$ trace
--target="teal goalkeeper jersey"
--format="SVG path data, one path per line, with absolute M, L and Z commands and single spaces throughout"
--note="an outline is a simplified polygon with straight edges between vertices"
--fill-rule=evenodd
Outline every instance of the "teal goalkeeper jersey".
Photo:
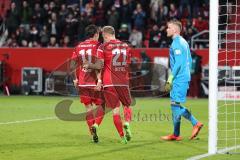
M 185 39 L 184 38 L 180 36 L 179 36 L 174 37 L 174 38 L 170 48 L 170 66 L 171 72 L 174 78 L 173 81 L 174 83 L 183 82 L 189 82 L 191 78 L 190 73 L 191 66 L 192 64 L 192 60 L 190 51 L 189 46 Z

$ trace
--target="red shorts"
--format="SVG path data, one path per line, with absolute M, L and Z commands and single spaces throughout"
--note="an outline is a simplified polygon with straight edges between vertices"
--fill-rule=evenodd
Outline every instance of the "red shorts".
M 103 99 L 102 92 L 100 91 L 95 91 L 93 87 L 79 87 L 80 100 L 81 102 L 82 103 L 86 105 L 92 104 L 99 105 L 103 104 Z
M 104 90 L 104 99 L 105 97 L 106 106 L 112 108 L 120 107 L 120 102 L 125 106 L 130 106 L 131 102 L 131 97 L 130 93 L 129 88 L 128 86 L 113 86 L 109 87 L 105 87 Z

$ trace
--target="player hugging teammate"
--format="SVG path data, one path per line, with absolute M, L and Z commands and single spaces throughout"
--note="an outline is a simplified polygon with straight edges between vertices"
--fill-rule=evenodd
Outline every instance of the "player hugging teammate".
M 130 106 L 131 102 L 131 97 L 129 87 L 129 72 L 128 72 L 131 54 L 128 44 L 120 41 L 115 38 L 115 32 L 114 28 L 110 26 L 106 26 L 102 28 L 102 34 L 104 41 L 100 46 L 98 41 L 99 37 L 99 31 L 98 27 L 94 25 L 91 25 L 86 28 L 85 33 L 87 38 L 85 41 L 78 44 L 73 53 L 72 59 L 74 59 L 79 64 L 76 72 L 79 76 L 74 80 L 74 84 L 79 87 L 81 104 L 82 102 L 85 106 L 87 111 L 86 120 L 93 138 L 93 141 L 97 143 L 98 141 L 98 128 L 104 116 L 104 110 L 103 104 L 105 103 L 106 107 L 112 110 L 113 116 L 113 121 L 116 128 L 122 140 L 122 142 L 126 144 L 132 137 L 129 124 L 131 120 L 131 115 L 132 115 Z M 120 101 L 124 107 L 124 117 L 125 123 L 123 124 L 121 119 L 120 112 Z M 97 106 L 96 113 L 94 113 L 93 103 Z

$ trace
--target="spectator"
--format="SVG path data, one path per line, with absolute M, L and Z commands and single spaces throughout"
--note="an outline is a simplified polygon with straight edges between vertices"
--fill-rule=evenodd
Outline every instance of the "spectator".
M 181 13 L 179 13 L 182 18 L 185 17 L 183 18 L 187 18 L 188 15 L 190 16 L 188 18 L 191 18 L 192 15 L 190 14 L 192 13 L 191 10 L 191 5 L 190 0 L 180 0 L 179 11 Z M 185 13 L 186 12 L 188 13 Z
M 73 47 L 70 42 L 70 40 L 69 36 L 64 36 L 64 37 L 61 43 L 61 47 Z
M 64 31 L 63 34 L 64 35 L 68 36 L 70 40 L 70 43 L 74 43 L 75 39 L 77 39 L 77 30 L 78 26 L 77 19 L 75 19 L 75 17 L 71 14 L 69 14 L 67 18 L 66 18 Z
M 157 25 L 154 25 L 151 31 L 150 31 L 149 46 L 151 48 L 159 48 L 160 46 L 160 44 L 161 34 Z
M 167 37 L 166 30 L 166 25 L 167 24 L 163 23 L 162 24 L 159 30 L 160 30 L 161 37 L 160 42 L 160 48 L 164 48 L 168 47 L 169 42 L 169 38 Z
M 80 41 L 84 40 L 85 36 L 84 38 L 85 32 L 85 30 L 86 26 L 87 26 L 92 23 L 90 21 L 84 14 L 85 13 L 81 13 L 80 18 L 78 21 L 78 27 L 77 32 L 78 30 L 77 36 L 78 34 L 78 40 Z
M 0 1 L 0 21 L 2 25 L 2 20 L 5 18 L 7 11 L 10 7 L 10 5 L 11 1 Z
M 16 5 L 16 8 L 19 12 L 20 13 L 22 2 L 24 0 L 12 0 L 10 1 Z
M 130 0 L 99 0 L 95 1 L 91 0 L 53 0 L 55 1 L 37 0 L 32 1 L 24 0 L 12 0 L 10 9 L 7 12 L 6 17 L 1 18 L 0 22 L 5 20 L 8 31 L 8 38 L 10 39 L 6 45 L 9 44 L 12 46 L 22 46 L 22 39 L 26 40 L 31 47 L 32 47 L 41 45 L 47 47 L 49 42 L 49 36 L 53 36 L 56 37 L 57 43 L 63 44 L 63 40 L 65 36 L 69 37 L 70 44 L 66 46 L 71 46 L 84 39 L 84 30 L 87 25 L 94 23 L 100 26 L 107 25 L 112 25 L 116 30 L 118 37 L 123 40 L 130 39 L 129 33 L 130 33 L 133 27 L 141 32 L 139 37 L 132 41 L 135 47 L 142 47 L 142 42 L 138 44 L 135 40 L 138 39 L 144 40 L 144 45 L 152 44 L 153 35 L 150 36 L 150 32 L 147 28 L 151 28 L 155 23 L 161 28 L 158 30 L 160 37 L 159 44 L 151 45 L 151 47 L 159 45 L 162 47 L 168 47 L 169 43 L 165 34 L 165 22 L 171 18 L 179 18 L 183 23 L 184 32 L 183 34 L 188 41 L 192 35 L 204 29 L 208 29 L 208 25 L 204 19 L 209 19 L 209 5 L 208 0 L 191 0 L 190 9 L 193 8 L 191 14 L 193 18 L 188 20 L 193 21 L 193 27 L 188 27 L 186 22 L 190 15 L 185 15 L 184 7 L 187 9 L 185 13 L 189 12 L 189 7 L 188 0 L 179 0 L 179 3 L 175 0 L 168 1 L 164 0 L 150 0 L 152 1 L 140 0 L 136 1 Z M 38 41 L 32 41 L 29 36 L 30 26 L 36 26 L 36 29 L 40 37 Z M 127 25 L 128 30 L 124 27 L 119 27 Z M 224 17 L 223 15 L 219 22 L 221 22 Z M 15 39 L 12 39 L 13 34 L 15 35 Z M 179 5 L 179 10 L 175 7 Z M 223 29 L 226 26 L 221 25 Z M 193 29 L 195 28 L 199 29 L 196 31 Z M 132 35 L 135 35 L 136 29 Z M 230 8 L 228 12 L 232 12 Z M 147 20 L 146 16 L 150 16 Z M 48 29 L 44 29 L 46 25 Z M 27 36 L 23 35 L 25 32 Z M 21 27 L 18 26 L 22 23 Z M 25 31 L 21 28 L 24 27 Z
M 30 42 L 34 43 L 32 42 L 38 42 L 39 38 L 39 33 L 36 27 L 37 26 L 32 25 L 34 26 L 31 26 L 30 35 Z
M 59 47 L 59 44 L 57 42 L 56 37 L 52 36 L 51 38 L 50 36 L 50 42 L 48 46 L 50 48 L 54 48 Z
M 129 37 L 129 33 L 127 24 L 122 24 L 120 29 L 119 32 L 118 36 L 119 40 L 124 41 L 128 41 Z
M 115 6 L 112 6 L 110 11 L 108 11 L 107 15 L 108 13 L 108 25 L 109 25 L 113 27 L 114 27 L 115 30 L 118 30 L 119 26 L 119 14 L 116 9 Z
M 191 6 L 192 10 L 192 18 L 196 18 L 198 15 L 200 8 L 201 1 L 199 0 L 192 0 Z
M 103 4 L 104 8 L 105 8 L 107 9 L 112 8 L 110 7 L 114 5 L 114 1 L 112 0 L 103 0 Z
M 51 1 L 49 4 L 49 14 L 53 13 L 53 12 L 57 13 L 58 11 L 58 7 L 57 9 L 56 5 L 54 1 Z
M 159 7 L 157 14 L 157 23 L 160 24 L 164 21 L 167 21 L 168 13 L 168 7 L 166 5 L 160 4 Z
M 208 30 L 208 22 L 207 21 L 203 19 L 201 15 L 199 15 L 197 19 L 193 20 L 193 26 L 198 30 L 196 31 L 200 32 L 204 30 Z
M 121 24 L 127 24 L 129 32 L 130 30 L 131 32 L 131 25 L 132 9 L 130 3 L 129 4 L 128 0 L 123 0 L 123 4 L 121 10 Z
M 157 20 L 159 8 L 159 6 L 163 5 L 163 0 L 151 0 L 150 4 L 151 18 L 153 20 L 156 22 Z
M 204 18 L 205 19 L 209 19 L 209 5 L 208 5 L 204 3 L 202 7 L 202 14 Z
M 99 1 L 99 2 L 95 8 L 94 9 L 94 16 L 96 20 L 96 25 L 99 26 L 104 26 L 105 22 L 104 16 L 105 18 L 105 12 L 103 6 L 103 1 Z
M 184 33 L 183 32 L 183 37 L 186 39 L 189 44 L 191 44 L 191 37 L 197 33 L 197 29 L 193 26 L 192 27 L 192 23 L 189 19 L 187 22 L 187 25 L 183 27 Z
M 84 12 L 87 17 L 92 18 L 93 14 L 93 9 L 90 3 L 88 3 L 85 5 L 85 9 L 84 7 L 82 12 Z
M 19 46 L 22 46 L 22 41 L 24 40 L 28 41 L 29 39 L 29 35 L 30 37 L 29 32 L 29 31 L 25 29 L 23 25 L 20 25 L 18 29 L 16 31 L 16 39 Z
M 24 39 L 21 41 L 21 42 L 20 46 L 23 47 L 28 47 L 28 41 Z
M 16 36 L 13 32 L 10 36 L 10 37 L 7 41 L 5 45 L 5 46 L 10 47 L 14 47 L 12 48 L 17 47 L 20 45 L 18 45 Z
M 136 5 L 138 6 L 137 7 L 134 11 L 133 15 L 134 27 L 138 30 L 143 31 L 143 30 L 145 26 L 145 20 L 146 14 L 142 9 L 142 7 L 140 3 Z
M 197 30 L 197 32 L 202 32 L 200 31 L 208 30 L 208 22 L 201 17 L 203 16 L 198 15 L 200 16 L 196 19 L 193 19 L 193 25 Z M 200 42 L 196 43 L 196 45 L 198 48 L 202 48 L 207 47 L 207 44 L 203 42 Z M 205 34 L 201 35 L 201 38 L 204 39 L 208 39 L 209 37 L 209 35 L 208 34 Z
M 36 3 L 34 7 L 34 10 L 32 16 L 32 23 L 37 26 L 37 29 L 40 30 L 42 28 L 43 24 L 43 11 L 40 7 L 40 4 L 38 3 Z
M 11 6 L 10 10 L 7 11 L 6 20 L 6 25 L 8 30 L 8 34 L 11 35 L 15 32 L 19 25 L 20 20 L 19 17 L 19 13 L 16 7 L 16 5 L 13 1 L 11 4 Z
M 142 43 L 143 37 L 142 32 L 139 31 L 135 28 L 134 28 L 131 33 L 129 39 L 129 40 L 131 44 L 134 48 L 138 48 L 142 47 Z
M 170 4 L 169 18 L 172 19 L 177 19 L 179 15 L 177 14 L 179 14 L 178 11 L 173 3 Z
M 198 98 L 199 97 L 200 89 L 200 83 L 199 83 L 201 79 L 201 57 L 194 52 L 192 50 L 192 59 L 191 74 L 191 78 L 189 90 L 188 96 L 195 98 Z
M 43 24 L 47 24 L 48 22 L 49 17 L 51 12 L 49 9 L 49 6 L 46 2 L 46 4 L 44 4 L 42 12 Z
M 59 12 L 59 19 L 61 22 L 64 21 L 68 14 L 68 9 L 67 11 L 66 6 L 67 5 L 63 4 L 62 3 L 61 8 Z
M 20 15 L 21 19 L 21 23 L 27 31 L 28 30 L 30 29 L 30 22 L 32 15 L 32 11 L 30 7 L 28 5 L 27 1 L 25 0 L 22 2 L 22 7 Z
M 49 33 L 46 25 L 44 25 L 42 31 L 41 30 L 40 35 L 41 39 L 40 37 L 40 43 L 42 47 L 47 47 L 48 46 L 49 38 Z
M 48 20 L 48 28 L 50 35 L 58 37 L 57 36 L 59 35 L 58 30 L 58 24 L 56 23 L 58 23 L 57 19 L 57 15 L 54 11 L 53 13 L 52 11 L 51 16 Z

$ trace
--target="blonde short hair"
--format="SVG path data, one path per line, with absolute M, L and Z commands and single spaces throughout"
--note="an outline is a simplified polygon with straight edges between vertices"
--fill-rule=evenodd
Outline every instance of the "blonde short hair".
M 180 21 L 176 20 L 172 20 L 167 23 L 172 24 L 173 24 L 177 26 L 178 27 L 180 32 L 182 31 L 182 23 Z
M 104 33 L 107 33 L 113 35 L 115 35 L 115 29 L 111 26 L 104 26 L 102 29 L 103 34 Z

